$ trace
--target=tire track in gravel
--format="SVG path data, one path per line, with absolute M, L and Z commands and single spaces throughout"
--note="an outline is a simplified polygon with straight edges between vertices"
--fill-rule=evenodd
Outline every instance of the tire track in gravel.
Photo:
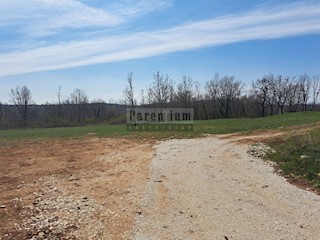
M 140 202 L 141 214 L 136 217 L 134 234 L 133 238 L 141 240 L 148 239 L 276 239 L 320 239 L 320 197 L 313 193 L 298 188 L 290 184 L 282 177 L 275 174 L 273 168 L 268 163 L 247 154 L 248 145 L 235 143 L 227 139 L 205 138 L 197 139 L 169 140 L 156 145 L 156 155 L 150 166 L 150 178 Z

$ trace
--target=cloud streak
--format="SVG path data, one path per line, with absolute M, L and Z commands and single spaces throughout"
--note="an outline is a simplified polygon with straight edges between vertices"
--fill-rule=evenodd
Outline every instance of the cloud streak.
M 22 34 L 26 39 L 37 39 L 49 36 L 56 35 L 60 37 L 65 37 L 71 30 L 75 31 L 79 30 L 81 33 L 94 30 L 101 29 L 105 30 L 125 23 L 130 19 L 142 16 L 156 10 L 162 9 L 170 5 L 170 0 L 142 0 L 138 1 L 128 0 L 117 0 L 116 3 L 111 3 L 103 8 L 96 8 L 80 2 L 76 0 L 30 0 L 26 1 L 16 0 L 1 0 L 0 17 L 0 28 L 11 26 L 10 31 Z
M 115 35 L 57 44 L 21 52 L 17 51 L 3 54 L 0 55 L 0 76 L 12 75 L 19 74 L 42 71 L 62 69 L 81 66 L 150 57 L 180 51 L 184 51 L 244 41 L 280 38 L 306 34 L 320 33 L 320 4 L 299 4 L 283 6 L 279 8 L 268 8 L 257 10 L 253 12 L 234 16 L 229 16 L 189 23 L 172 28 L 160 31 L 154 31 Z
M 26 1 L 12 0 L 12 2 L 6 2 L 9 0 L 5 0 L 0 10 L 0 26 L 4 27 L 8 25 L 13 27 L 12 31 L 19 31 L 27 37 L 30 38 L 37 38 L 56 34 L 66 29 L 80 29 L 88 27 L 111 27 L 116 26 L 125 22 L 125 19 L 121 16 L 114 14 L 103 9 L 94 8 L 74 0 L 34 0 Z

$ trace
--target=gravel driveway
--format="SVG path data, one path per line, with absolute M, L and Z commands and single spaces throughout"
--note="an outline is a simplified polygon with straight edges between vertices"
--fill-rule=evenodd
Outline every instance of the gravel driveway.
M 140 240 L 149 239 L 220 239 L 224 240 L 233 239 L 316 239 L 320 239 L 320 197 L 313 193 L 298 188 L 288 183 L 284 178 L 277 175 L 269 164 L 246 153 L 249 146 L 226 139 L 210 138 L 201 139 L 181 140 L 171 140 L 160 143 L 156 147 L 156 155 L 150 165 L 150 177 L 140 201 L 141 211 L 135 218 L 134 239 Z

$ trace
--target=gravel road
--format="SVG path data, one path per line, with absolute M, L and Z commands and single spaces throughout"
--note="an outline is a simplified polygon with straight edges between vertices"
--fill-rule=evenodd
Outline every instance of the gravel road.
M 284 178 L 277 175 L 269 164 L 248 154 L 248 145 L 240 144 L 230 140 L 209 137 L 204 139 L 178 140 L 171 140 L 160 143 L 156 147 L 156 155 L 150 164 L 150 177 L 140 201 L 141 211 L 135 219 L 134 238 L 138 240 L 150 239 L 220 239 L 224 240 L 233 239 L 320 239 L 320 197 L 311 192 L 300 189 L 288 183 Z

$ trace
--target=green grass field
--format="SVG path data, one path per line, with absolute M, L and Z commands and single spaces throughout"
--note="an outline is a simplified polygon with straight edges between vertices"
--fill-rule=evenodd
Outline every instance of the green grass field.
M 93 135 L 99 137 L 113 137 L 118 136 L 141 137 L 148 137 L 163 138 L 172 136 L 177 137 L 194 137 L 199 136 L 202 134 L 218 134 L 242 132 L 248 132 L 256 130 L 260 130 L 284 128 L 292 126 L 311 124 L 320 121 L 320 112 L 307 112 L 303 113 L 290 113 L 282 115 L 278 115 L 262 118 L 249 119 L 245 118 L 239 119 L 229 119 L 207 120 L 195 121 L 194 126 L 194 131 L 190 132 L 175 132 L 171 131 L 165 132 L 128 132 L 125 125 L 93 125 L 81 127 L 50 128 L 34 129 L 1 130 L 0 131 L 0 141 L 10 141 L 31 139 L 32 140 L 37 140 L 55 138 L 76 138 L 88 135 Z
M 316 128 L 305 133 L 287 138 L 279 137 L 281 138 L 272 139 L 268 144 L 271 148 L 275 150 L 274 152 L 269 152 L 266 157 L 270 160 L 274 161 L 277 165 L 284 173 L 285 175 L 289 175 L 295 179 L 308 181 L 312 185 L 320 190 L 320 128 Z
M 248 132 L 256 130 L 263 130 L 285 128 L 291 126 L 295 126 L 311 124 L 318 122 L 320 122 L 320 112 L 301 112 L 297 113 L 289 113 L 281 115 L 276 115 L 263 118 L 245 119 L 247 118 L 239 119 L 224 119 L 205 121 L 197 121 L 195 124 L 195 132 L 198 133 L 221 134 L 225 133 Z

